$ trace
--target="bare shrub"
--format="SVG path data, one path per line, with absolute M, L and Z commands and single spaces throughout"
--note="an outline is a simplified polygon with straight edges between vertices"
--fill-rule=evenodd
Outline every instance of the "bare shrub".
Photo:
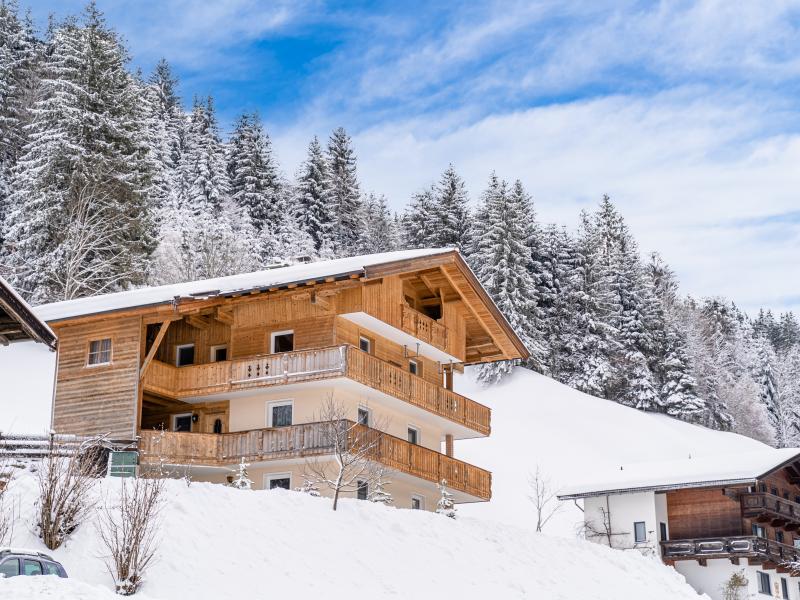
M 310 482 L 328 489 L 333 493 L 333 510 L 337 509 L 339 496 L 342 491 L 356 492 L 360 485 L 375 486 L 384 475 L 384 470 L 374 460 L 379 454 L 383 434 L 380 426 L 367 427 L 348 420 L 346 408 L 330 394 L 324 402 L 318 419 L 321 429 L 321 437 L 325 446 L 330 448 L 333 460 L 326 456 L 312 459 L 306 461 L 304 477 Z
M 118 498 L 112 500 L 110 496 L 106 496 L 99 517 L 97 526 L 100 539 L 108 552 L 105 562 L 108 570 L 114 580 L 117 594 L 127 596 L 135 594 L 143 583 L 146 570 L 154 558 L 157 547 L 156 531 L 160 521 L 159 517 L 165 480 L 159 478 L 120 479 L 120 492 Z
M 563 505 L 558 501 L 557 492 L 552 485 L 551 480 L 542 473 L 538 464 L 537 464 L 535 473 L 529 476 L 529 482 L 531 493 L 529 497 L 534 506 L 536 514 L 536 532 L 542 532 L 544 527 L 553 516 L 560 511 Z
M 89 503 L 89 495 L 97 477 L 104 473 L 101 459 L 105 450 L 101 439 L 90 440 L 78 445 L 61 443 L 52 435 L 47 453 L 38 472 L 39 496 L 37 502 L 37 521 L 35 525 L 36 532 L 48 549 L 56 550 L 64 541 L 83 521 L 91 507 Z
M 12 472 L 6 468 L 6 464 L 0 461 L 0 547 L 10 543 L 13 531 L 13 513 L 12 508 L 8 505 L 10 502 L 7 492 L 12 480 Z

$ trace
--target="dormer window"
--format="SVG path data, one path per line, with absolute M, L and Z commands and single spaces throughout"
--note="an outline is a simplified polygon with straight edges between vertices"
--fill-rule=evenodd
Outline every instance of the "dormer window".
M 90 341 L 87 364 L 90 366 L 102 365 L 111 363 L 112 351 L 112 342 L 110 338 L 105 339 Z

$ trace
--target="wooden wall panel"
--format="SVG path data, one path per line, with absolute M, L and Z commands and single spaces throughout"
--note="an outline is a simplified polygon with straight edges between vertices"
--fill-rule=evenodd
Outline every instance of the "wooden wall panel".
M 669 523 L 670 539 L 684 539 L 740 535 L 744 535 L 740 502 L 724 495 L 721 488 L 713 489 L 686 489 L 667 492 L 667 507 Z
M 223 432 L 229 432 L 229 401 L 224 401 L 188 404 L 189 403 L 176 403 L 172 406 L 164 406 L 157 408 L 144 407 L 142 417 L 141 429 L 160 429 L 171 430 L 171 419 L 172 415 L 191 412 L 198 415 L 198 422 L 192 424 L 192 431 L 202 433 L 213 433 L 214 421 L 219 417 L 223 422 Z M 143 400 L 148 404 L 148 397 Z
M 294 346 L 296 350 L 319 348 L 334 345 L 333 325 L 335 317 L 331 315 L 313 318 L 297 321 L 291 321 L 238 328 L 234 328 L 232 332 L 233 359 L 269 353 L 270 336 L 272 332 L 277 331 L 290 330 L 294 331 Z
M 141 321 L 138 316 L 124 319 L 79 325 L 57 327 L 59 341 L 59 363 L 53 413 L 53 428 L 59 433 L 71 433 L 83 435 L 101 435 L 106 434 L 115 439 L 131 439 L 135 432 L 138 383 Z M 88 367 L 87 362 L 89 341 L 112 338 L 112 363 L 108 365 Z
M 212 346 L 221 345 L 230 345 L 230 327 L 216 320 L 208 318 L 209 325 L 207 329 L 201 329 L 191 326 L 184 320 L 176 321 L 171 324 L 160 346 L 156 356 L 158 360 L 174 365 L 176 361 L 176 349 L 178 345 L 195 343 L 195 364 L 205 364 L 210 362 L 210 350 Z

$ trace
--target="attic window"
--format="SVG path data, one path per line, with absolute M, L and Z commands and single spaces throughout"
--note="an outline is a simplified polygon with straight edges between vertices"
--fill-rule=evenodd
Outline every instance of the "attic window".
M 92 366 L 99 365 L 108 364 L 111 362 L 112 342 L 110 338 L 91 341 L 89 345 L 88 361 L 88 365 Z

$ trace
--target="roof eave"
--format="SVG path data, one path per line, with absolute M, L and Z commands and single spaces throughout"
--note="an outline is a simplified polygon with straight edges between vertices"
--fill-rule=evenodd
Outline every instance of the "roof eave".
M 714 480 L 647 486 L 642 486 L 592 491 L 560 495 L 556 496 L 560 500 L 574 500 L 592 497 L 616 495 L 635 493 L 671 491 L 681 489 L 702 488 L 754 484 L 759 477 L 749 477 L 747 478 L 742 478 L 719 480 Z

